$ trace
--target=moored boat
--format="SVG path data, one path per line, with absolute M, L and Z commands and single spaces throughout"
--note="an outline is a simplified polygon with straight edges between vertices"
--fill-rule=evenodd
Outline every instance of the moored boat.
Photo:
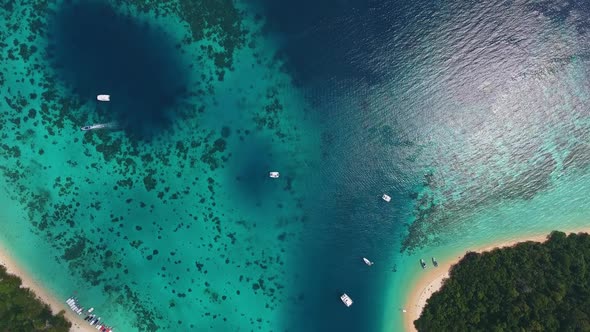
M 345 293 L 343 294 L 342 294 L 340 298 L 341 298 L 342 302 L 348 307 L 350 307 L 353 303 L 352 299 Z
M 364 261 L 366 265 L 371 266 L 375 263 L 371 262 L 369 259 L 363 257 L 363 261 Z
M 269 177 L 272 178 L 279 178 L 280 174 L 278 171 L 272 171 L 270 172 L 269 173 Z
M 93 307 L 85 311 L 85 308 L 80 306 L 76 298 L 70 296 L 66 301 L 71 310 L 81 316 L 84 312 L 84 316 L 83 320 L 89 323 L 89 325 L 93 327 L 102 332 L 112 332 L 114 328 L 107 326 L 105 322 L 101 321 L 101 317 L 97 317 L 96 315 L 91 313 L 95 310 Z
M 426 264 L 424 260 L 422 259 L 420 259 L 420 264 L 422 268 L 423 269 L 427 268 L 426 267 Z
M 100 322 L 101 317 L 98 317 L 98 318 L 91 321 L 90 325 L 93 326 L 98 323 Z
M 110 101 L 110 95 L 106 94 L 99 94 L 101 95 L 97 95 L 97 100 L 100 101 L 106 102 Z
M 390 202 L 391 201 L 391 197 L 389 195 L 385 194 L 383 194 L 382 199 L 387 202 Z
M 435 267 L 439 266 L 438 265 L 438 263 L 436 259 L 434 258 L 436 257 L 432 257 L 432 259 L 431 259 L 434 266 Z

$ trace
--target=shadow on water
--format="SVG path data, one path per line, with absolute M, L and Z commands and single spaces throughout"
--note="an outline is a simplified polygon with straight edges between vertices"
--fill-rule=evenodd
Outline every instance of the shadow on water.
M 371 5 L 369 0 L 329 0 L 323 1 L 303 0 L 294 2 L 270 0 L 250 0 L 255 6 L 261 10 L 266 22 L 266 30 L 273 34 L 277 33 L 282 36 L 282 53 L 288 61 L 288 70 L 298 84 L 306 85 L 313 82 L 335 77 L 339 79 L 352 78 L 356 79 L 360 77 L 371 80 L 376 77 L 362 60 L 366 60 L 374 49 L 369 36 L 374 33 L 374 24 L 367 20 Z
M 243 142 L 241 148 L 235 152 L 231 160 L 232 173 L 235 174 L 234 183 L 234 187 L 237 193 L 245 200 L 251 203 L 260 204 L 266 197 L 272 193 L 276 185 L 268 175 L 270 171 L 277 167 L 277 162 L 272 155 L 272 147 L 261 140 L 257 139 L 250 139 L 245 142 Z
M 83 99 L 96 100 L 96 94 L 111 94 L 111 102 L 105 106 L 108 112 L 106 121 L 117 120 L 130 136 L 142 139 L 149 139 L 170 128 L 175 116 L 174 109 L 185 97 L 188 78 L 181 57 L 172 40 L 164 31 L 131 17 L 120 14 L 107 4 L 93 1 L 65 2 L 50 20 L 50 30 L 48 50 L 57 74 L 77 94 Z

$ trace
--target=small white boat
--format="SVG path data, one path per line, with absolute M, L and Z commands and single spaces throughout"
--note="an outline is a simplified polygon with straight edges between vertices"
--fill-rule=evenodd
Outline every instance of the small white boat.
M 110 101 L 110 95 L 104 94 L 99 94 L 101 95 L 97 95 L 97 100 L 100 101 L 106 102 Z
M 353 303 L 352 299 L 345 293 L 340 297 L 343 303 L 348 307 L 350 307 Z
M 389 195 L 385 194 L 383 194 L 382 199 L 387 202 L 390 202 L 391 201 L 391 197 Z
M 92 326 L 97 323 L 100 322 L 101 317 L 98 317 L 98 319 L 92 321 L 90 324 Z
M 427 268 L 426 267 L 426 264 L 424 260 L 422 259 L 420 259 L 420 264 L 423 269 Z
M 278 171 L 273 171 L 269 172 L 269 174 L 270 178 L 279 178 L 280 175 Z
M 117 123 L 116 122 L 113 122 L 109 123 L 97 124 L 89 125 L 79 128 L 83 131 L 88 131 L 98 129 L 108 128 L 113 129 L 117 127 Z
M 375 263 L 371 262 L 369 259 L 363 257 L 363 261 L 364 261 L 366 265 L 371 266 Z

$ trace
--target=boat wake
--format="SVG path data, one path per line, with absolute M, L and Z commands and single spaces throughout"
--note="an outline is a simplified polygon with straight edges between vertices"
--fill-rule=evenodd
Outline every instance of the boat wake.
M 89 125 L 81 127 L 82 132 L 83 131 L 86 131 L 100 129 L 116 129 L 118 128 L 118 124 L 115 122 L 111 122 L 109 123 L 97 124 Z

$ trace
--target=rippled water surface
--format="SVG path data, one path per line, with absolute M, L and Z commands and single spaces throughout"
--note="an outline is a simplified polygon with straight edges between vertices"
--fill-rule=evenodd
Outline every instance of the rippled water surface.
M 580 1 L 320 1 L 142 1 L 35 1 L 5 1 L 0 8 L 0 96 L 1 240 L 61 298 L 76 293 L 82 303 L 95 307 L 118 331 L 397 331 L 401 329 L 401 309 L 411 281 L 420 273 L 418 258 L 436 255 L 440 261 L 484 241 L 588 225 L 590 177 L 588 47 L 590 4 Z M 82 125 L 118 121 L 117 130 L 79 131 Z M 338 297 L 346 291 L 356 303 L 344 308 Z M 111 103 L 99 103 L 94 95 L 111 93 Z M 266 176 L 271 169 L 282 172 L 278 180 Z M 379 198 L 385 192 L 394 198 L 389 205 Z M 376 262 L 370 269 L 362 263 L 362 256 Z

